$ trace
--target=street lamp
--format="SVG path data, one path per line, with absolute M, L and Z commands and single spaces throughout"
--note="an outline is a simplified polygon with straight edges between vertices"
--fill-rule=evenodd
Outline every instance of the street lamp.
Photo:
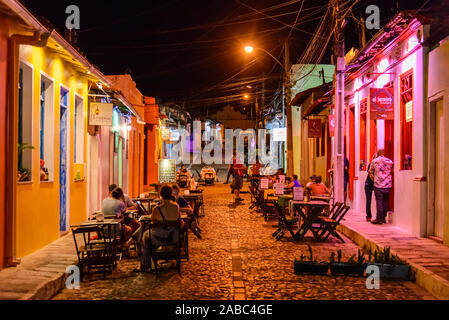
M 244 94 L 244 96 L 243 96 L 245 100 L 248 100 L 249 99 L 249 95 L 248 94 Z
M 288 45 L 288 41 L 285 44 L 285 50 L 286 54 L 285 59 L 285 63 L 280 62 L 278 59 L 265 49 L 258 47 L 253 47 L 248 45 L 244 48 L 246 53 L 250 54 L 256 49 L 262 51 L 268 55 L 273 59 L 281 66 L 285 74 L 284 77 L 282 92 L 283 99 L 282 100 L 282 112 L 283 118 L 282 122 L 284 127 L 288 127 L 289 133 L 288 135 L 291 141 L 291 128 L 289 131 L 290 126 L 287 125 L 285 115 L 286 92 L 286 88 L 288 88 L 290 84 L 289 85 L 290 80 L 288 72 L 290 67 L 286 67 L 287 64 L 289 66 L 288 50 L 289 52 Z M 284 164 L 284 168 L 288 168 L 286 161 L 286 149 L 284 144 L 284 150 L 282 154 Z M 286 112 L 289 112 L 290 108 L 288 108 Z
M 246 45 L 244 49 L 246 53 L 251 53 L 255 50 L 254 49 L 253 47 L 248 45 L 247 47 Z
M 264 49 L 259 47 L 253 47 L 248 45 L 244 47 L 244 51 L 248 54 L 251 54 L 255 49 L 260 50 L 267 54 L 272 58 L 285 70 L 285 68 L 284 64 L 280 62 L 277 58 L 272 55 L 271 53 Z

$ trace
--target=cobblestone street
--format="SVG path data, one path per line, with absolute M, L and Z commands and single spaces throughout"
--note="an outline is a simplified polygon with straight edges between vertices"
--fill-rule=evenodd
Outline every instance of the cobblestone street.
M 140 265 L 135 258 L 122 259 L 119 264 L 117 271 L 103 279 L 102 275 L 87 277 L 86 281 L 82 282 L 80 290 L 64 290 L 53 299 L 66 299 L 151 299 L 174 300 L 243 299 L 254 300 L 265 299 L 288 300 L 311 299 L 427 299 L 431 298 L 427 292 L 412 282 L 403 282 L 381 281 L 380 290 L 366 290 L 364 278 L 324 276 L 298 276 L 293 273 L 293 261 L 302 254 L 307 255 L 307 244 L 309 240 L 318 259 L 328 260 L 330 253 L 339 249 L 343 250 L 343 260 L 356 253 L 358 247 L 348 239 L 343 245 L 332 238 L 325 243 L 312 242 L 311 237 L 299 243 L 294 243 L 287 237 L 280 241 L 276 241 L 270 236 L 275 229 L 264 221 L 260 214 L 248 209 L 250 201 L 249 194 L 241 194 L 245 201 L 239 205 L 235 204 L 228 185 L 219 184 L 205 189 L 205 217 L 201 219 L 200 226 L 203 231 L 203 239 L 199 240 L 191 234 L 189 235 L 190 259 L 182 262 L 182 277 L 175 269 L 161 272 L 159 276 L 147 273 L 134 273 L 133 269 Z

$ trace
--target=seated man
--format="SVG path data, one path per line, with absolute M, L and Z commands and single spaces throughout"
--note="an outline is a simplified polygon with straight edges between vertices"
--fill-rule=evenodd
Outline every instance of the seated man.
M 192 208 L 186 200 L 181 196 L 180 195 L 181 191 L 179 186 L 177 184 L 173 184 L 172 187 L 173 190 L 172 193 L 174 200 L 179 206 L 183 211 L 187 213 L 187 215 L 191 215 L 193 214 L 193 210 Z
M 309 187 L 311 191 L 311 195 L 322 196 L 327 196 L 331 194 L 330 190 L 322 183 L 322 179 L 320 175 L 315 178 L 315 182 L 311 184 L 310 185 Z

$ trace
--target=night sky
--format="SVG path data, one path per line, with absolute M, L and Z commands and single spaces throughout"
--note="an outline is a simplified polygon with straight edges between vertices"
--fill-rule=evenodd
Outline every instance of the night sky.
M 186 102 L 187 107 L 201 105 L 200 100 L 207 97 L 220 96 L 237 93 L 224 90 L 222 82 L 240 71 L 253 59 L 257 60 L 232 80 L 252 77 L 259 77 L 264 73 L 272 80 L 267 82 L 267 92 L 274 91 L 279 85 L 281 68 L 267 55 L 260 52 L 251 57 L 243 53 L 242 48 L 248 42 L 265 49 L 283 62 L 283 43 L 290 32 L 291 62 L 296 64 L 327 7 L 328 0 L 310 0 L 298 1 L 278 0 L 158 0 L 136 1 L 33 0 L 22 0 L 32 13 L 46 18 L 63 34 L 66 17 L 65 8 L 72 4 L 78 5 L 81 12 L 81 27 L 78 46 L 91 62 L 98 66 L 104 74 L 117 74 L 130 73 L 144 95 L 160 98 L 165 102 Z M 360 0 L 353 10 L 357 18 L 361 17 L 367 5 L 378 4 L 381 9 L 382 25 L 399 10 L 420 8 L 426 0 L 387 1 Z M 358 44 L 358 32 L 355 24 L 349 20 L 346 30 L 346 50 Z M 248 7 L 260 10 L 287 3 L 291 5 L 259 13 Z M 302 4 L 302 11 L 298 18 L 297 30 L 287 27 L 293 23 Z M 331 42 L 321 63 L 330 63 Z M 373 34 L 367 33 L 367 41 Z

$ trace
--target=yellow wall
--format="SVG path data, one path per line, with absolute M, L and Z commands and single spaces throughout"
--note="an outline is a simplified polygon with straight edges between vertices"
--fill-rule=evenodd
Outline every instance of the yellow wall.
M 47 48 L 40 48 L 28 46 L 22 46 L 20 52 L 21 58 L 34 66 L 33 82 L 33 144 L 34 148 L 33 155 L 32 182 L 18 185 L 17 191 L 16 232 L 16 256 L 20 258 L 42 247 L 59 238 L 59 152 L 59 100 L 61 84 L 70 91 L 70 101 L 69 106 L 70 114 L 68 134 L 69 138 L 69 171 L 67 175 L 67 182 L 69 186 L 67 207 L 69 211 L 70 219 L 67 223 L 69 226 L 86 220 L 87 215 L 86 208 L 86 193 L 87 185 L 86 181 L 74 182 L 74 124 L 75 92 L 79 94 L 84 100 L 84 164 L 87 160 L 87 122 L 88 80 L 78 71 L 73 68 L 71 64 L 60 58 L 59 54 Z M 40 102 L 39 98 L 40 90 L 40 77 L 41 71 L 54 79 L 54 169 L 53 182 L 40 182 L 39 171 L 39 152 Z

